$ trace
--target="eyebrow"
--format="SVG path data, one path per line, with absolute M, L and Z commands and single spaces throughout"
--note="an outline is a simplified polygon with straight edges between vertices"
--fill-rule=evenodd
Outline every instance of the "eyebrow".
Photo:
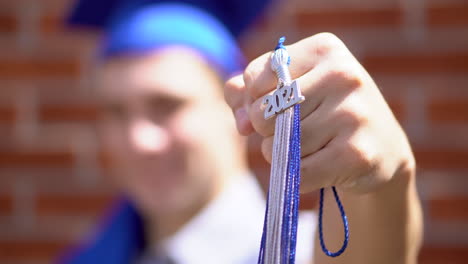
M 179 104 L 185 101 L 185 99 L 184 98 L 180 96 L 167 94 L 161 93 L 161 94 L 154 95 L 156 94 L 145 96 L 143 96 L 143 102 L 146 104 L 152 105 L 157 104 L 163 102 L 168 102 L 172 103 Z

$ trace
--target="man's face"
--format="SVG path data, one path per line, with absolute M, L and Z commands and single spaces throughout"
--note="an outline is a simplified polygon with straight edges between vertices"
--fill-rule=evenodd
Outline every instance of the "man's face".
M 100 93 L 104 100 L 102 130 L 102 140 L 116 170 L 112 175 L 120 188 L 142 209 L 149 214 L 158 214 L 183 210 L 193 207 L 210 199 L 220 184 L 220 180 L 215 167 L 219 157 L 228 153 L 221 151 L 225 143 L 231 141 L 234 129 L 231 114 L 222 100 L 221 82 L 216 75 L 195 52 L 179 47 L 174 47 L 143 56 L 114 59 L 105 65 L 100 76 Z

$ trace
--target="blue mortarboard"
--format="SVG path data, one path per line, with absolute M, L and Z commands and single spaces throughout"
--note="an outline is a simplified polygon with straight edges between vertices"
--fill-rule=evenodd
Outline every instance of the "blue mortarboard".
M 188 46 L 197 50 L 218 68 L 222 69 L 221 73 L 228 74 L 240 70 L 243 65 L 242 55 L 236 43 L 235 39 L 255 18 L 262 10 L 269 0 L 251 0 L 247 2 L 236 0 L 219 1 L 215 0 L 189 0 L 172 2 L 168 1 L 142 0 L 102 0 L 98 1 L 86 0 L 79 0 L 68 19 L 68 24 L 86 26 L 103 29 L 105 33 L 105 37 L 102 43 L 101 54 L 104 58 L 130 52 L 134 53 L 143 52 L 167 45 L 178 44 Z

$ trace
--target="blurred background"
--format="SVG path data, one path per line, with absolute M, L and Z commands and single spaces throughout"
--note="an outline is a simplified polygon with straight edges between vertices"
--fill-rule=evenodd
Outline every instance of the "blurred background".
M 93 96 L 92 80 L 94 47 L 97 35 L 87 31 L 65 31 L 62 22 L 73 0 L 0 0 L 0 263 L 50 263 L 64 248 L 87 236 L 115 194 L 106 181 L 106 172 L 110 165 L 100 150 L 96 135 L 97 105 L 99 99 Z M 276 3 L 239 40 L 248 58 L 252 59 L 272 48 L 279 36 L 285 35 L 290 43 L 322 31 L 333 32 L 341 38 L 372 75 L 408 134 L 414 149 L 418 164 L 418 186 L 423 203 L 425 218 L 425 237 L 420 259 L 421 264 L 457 264 L 468 263 L 468 0 L 289 0 Z M 268 176 L 269 166 L 264 162 L 259 149 L 259 137 L 250 137 L 249 157 L 252 168 L 262 180 Z M 303 200 L 307 206 L 313 206 L 313 199 Z

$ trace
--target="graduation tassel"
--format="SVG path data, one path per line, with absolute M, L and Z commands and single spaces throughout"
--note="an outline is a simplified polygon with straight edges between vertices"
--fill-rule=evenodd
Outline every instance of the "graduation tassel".
M 285 38 L 281 37 L 271 57 L 271 67 L 278 77 L 278 84 L 276 90 L 264 97 L 263 103 L 266 107 L 263 118 L 268 119 L 276 116 L 269 189 L 259 256 L 258 264 L 295 264 L 298 217 L 301 151 L 300 104 L 304 100 L 297 82 L 292 80 L 288 69 L 290 58 L 284 44 Z M 346 248 L 349 236 L 347 219 L 334 187 L 332 188 L 342 216 L 345 229 L 345 241 L 342 247 L 338 252 L 334 253 L 327 250 L 323 240 L 322 223 L 323 189 L 321 191 L 319 221 L 320 240 L 323 251 L 329 256 L 336 257 L 343 253 Z
M 271 173 L 266 212 L 260 252 L 258 263 L 294 263 L 295 257 L 299 197 L 300 171 L 300 107 L 299 103 L 304 100 L 296 81 L 292 81 L 288 68 L 290 58 L 283 44 L 285 38 L 281 37 L 271 59 L 271 66 L 278 76 L 278 85 L 276 90 L 265 97 L 263 102 L 266 106 L 264 116 L 267 119 L 277 115 L 275 123 L 275 132 L 273 146 Z

